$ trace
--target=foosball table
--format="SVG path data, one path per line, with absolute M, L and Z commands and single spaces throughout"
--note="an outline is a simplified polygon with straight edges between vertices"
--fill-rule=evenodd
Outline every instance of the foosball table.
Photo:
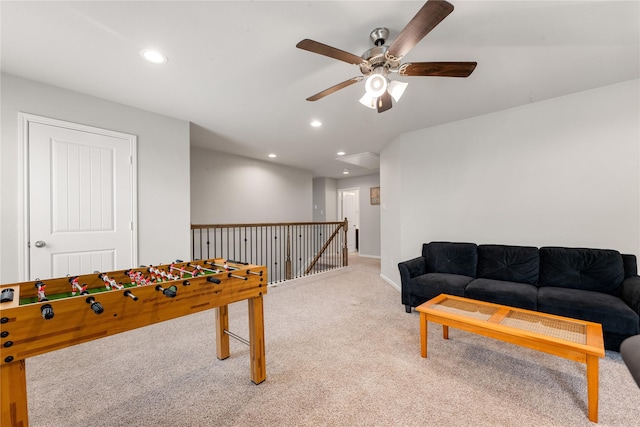
M 0 358 L 1 426 L 28 427 L 28 418 L 25 359 L 41 354 L 209 309 L 216 308 L 216 352 L 219 359 L 230 357 L 229 337 L 234 337 L 249 345 L 251 379 L 256 385 L 266 380 L 263 304 L 262 294 L 267 293 L 267 267 L 220 259 L 210 259 L 185 262 L 179 260 L 171 264 L 32 281 L 0 286 Z M 243 339 L 229 331 L 228 304 L 248 300 L 249 340 Z

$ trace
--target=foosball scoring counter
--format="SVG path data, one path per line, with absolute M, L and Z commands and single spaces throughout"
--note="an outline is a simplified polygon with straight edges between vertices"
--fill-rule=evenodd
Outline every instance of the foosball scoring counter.
M 262 296 L 267 293 L 267 267 L 220 259 L 209 259 L 186 262 L 178 261 L 172 264 L 17 283 L 0 286 L 0 374 L 1 426 L 28 427 L 28 416 L 25 359 L 41 354 L 202 311 L 216 309 L 216 351 L 218 359 L 227 359 L 230 355 L 229 337 L 234 337 L 250 346 L 250 372 L 252 383 L 259 384 L 266 379 L 263 302 Z M 248 305 L 249 339 L 244 339 L 229 331 L 228 304 L 246 300 Z

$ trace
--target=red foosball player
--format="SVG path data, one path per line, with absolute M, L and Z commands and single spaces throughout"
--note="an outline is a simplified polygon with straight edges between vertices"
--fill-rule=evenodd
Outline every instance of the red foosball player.
M 39 302 L 48 301 L 45 294 L 46 284 L 38 280 L 37 282 L 36 280 L 35 286 L 37 289 L 37 297 Z
M 135 272 L 131 270 L 128 270 L 124 272 L 129 277 L 131 284 L 137 283 L 136 282 L 136 277 Z
M 88 284 L 85 284 L 81 286 L 79 283 L 78 276 L 75 276 L 68 279 L 71 284 L 72 288 L 72 296 L 75 296 L 77 292 L 80 292 L 80 295 L 84 295 L 88 293 L 87 288 Z
M 99 278 L 103 280 L 105 283 L 105 287 L 108 289 L 121 289 L 125 286 L 120 285 L 113 279 L 109 278 L 107 274 L 103 273 L 99 275 Z
M 184 271 L 181 269 L 175 266 L 174 263 L 171 263 L 169 269 L 169 271 L 173 273 L 174 270 L 178 270 L 180 272 L 179 277 L 181 279 L 182 279 L 184 275 Z
M 168 277 L 167 273 L 163 270 L 159 270 L 158 268 L 158 273 L 160 277 L 160 281 L 165 282 L 163 281 L 171 280 Z
M 160 281 L 159 273 L 157 269 L 152 266 L 151 265 L 148 269 L 149 274 L 150 276 L 150 280 L 153 282 Z
M 205 274 L 201 267 L 201 266 L 196 264 L 195 266 L 194 264 L 194 269 L 192 275 L 194 277 L 196 277 L 200 275 L 204 275 Z
M 136 272 L 135 277 L 136 284 L 139 286 L 142 286 L 146 284 L 145 281 L 144 277 L 141 272 Z

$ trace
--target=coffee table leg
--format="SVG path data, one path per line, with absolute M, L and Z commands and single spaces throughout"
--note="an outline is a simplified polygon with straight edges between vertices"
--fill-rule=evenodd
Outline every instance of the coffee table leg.
M 449 339 L 449 329 L 447 325 L 443 325 L 443 339 Z
M 420 328 L 421 350 L 421 355 L 423 358 L 427 358 L 427 340 L 428 324 L 427 315 L 424 313 L 420 313 Z
M 599 382 L 599 360 L 597 356 L 587 355 L 586 363 L 587 367 L 587 380 L 588 402 L 588 417 L 592 422 L 597 423 L 598 421 L 598 404 Z

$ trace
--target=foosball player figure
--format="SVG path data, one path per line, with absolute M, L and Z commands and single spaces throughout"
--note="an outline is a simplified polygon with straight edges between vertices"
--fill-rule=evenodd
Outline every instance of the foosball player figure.
M 200 275 L 204 275 L 206 274 L 200 265 L 196 264 L 195 266 L 194 264 L 194 277 Z
M 136 277 L 136 282 L 138 285 L 139 286 L 145 286 L 150 284 L 151 282 L 151 280 L 145 277 L 141 272 L 137 272 Z
M 136 279 L 136 275 L 134 271 L 130 270 L 127 270 L 123 273 L 129 277 L 131 284 L 137 283 Z
M 45 293 L 46 286 L 47 285 L 42 282 L 38 280 L 37 282 L 36 280 L 35 286 L 37 289 L 37 297 L 39 302 L 48 301 L 48 300 Z
M 150 266 L 147 270 L 149 274 L 150 280 L 151 282 L 155 282 L 159 281 L 159 278 L 157 274 L 156 273 L 156 269 L 152 266 Z
M 109 278 L 107 274 L 103 273 L 102 272 L 99 276 L 100 279 L 104 281 L 107 290 L 112 289 L 121 289 L 124 287 L 119 285 L 118 284 L 114 279 Z
M 184 278 L 184 270 L 175 266 L 174 263 L 172 263 L 169 268 L 169 271 L 173 273 L 174 270 L 178 270 L 180 272 L 179 274 L 179 278 L 182 279 Z
M 88 294 L 87 288 L 88 286 L 89 285 L 85 284 L 81 286 L 79 283 L 78 276 L 74 276 L 69 278 L 69 282 L 71 283 L 72 289 L 72 296 L 75 296 L 77 292 L 80 292 L 80 295 L 83 295 Z

